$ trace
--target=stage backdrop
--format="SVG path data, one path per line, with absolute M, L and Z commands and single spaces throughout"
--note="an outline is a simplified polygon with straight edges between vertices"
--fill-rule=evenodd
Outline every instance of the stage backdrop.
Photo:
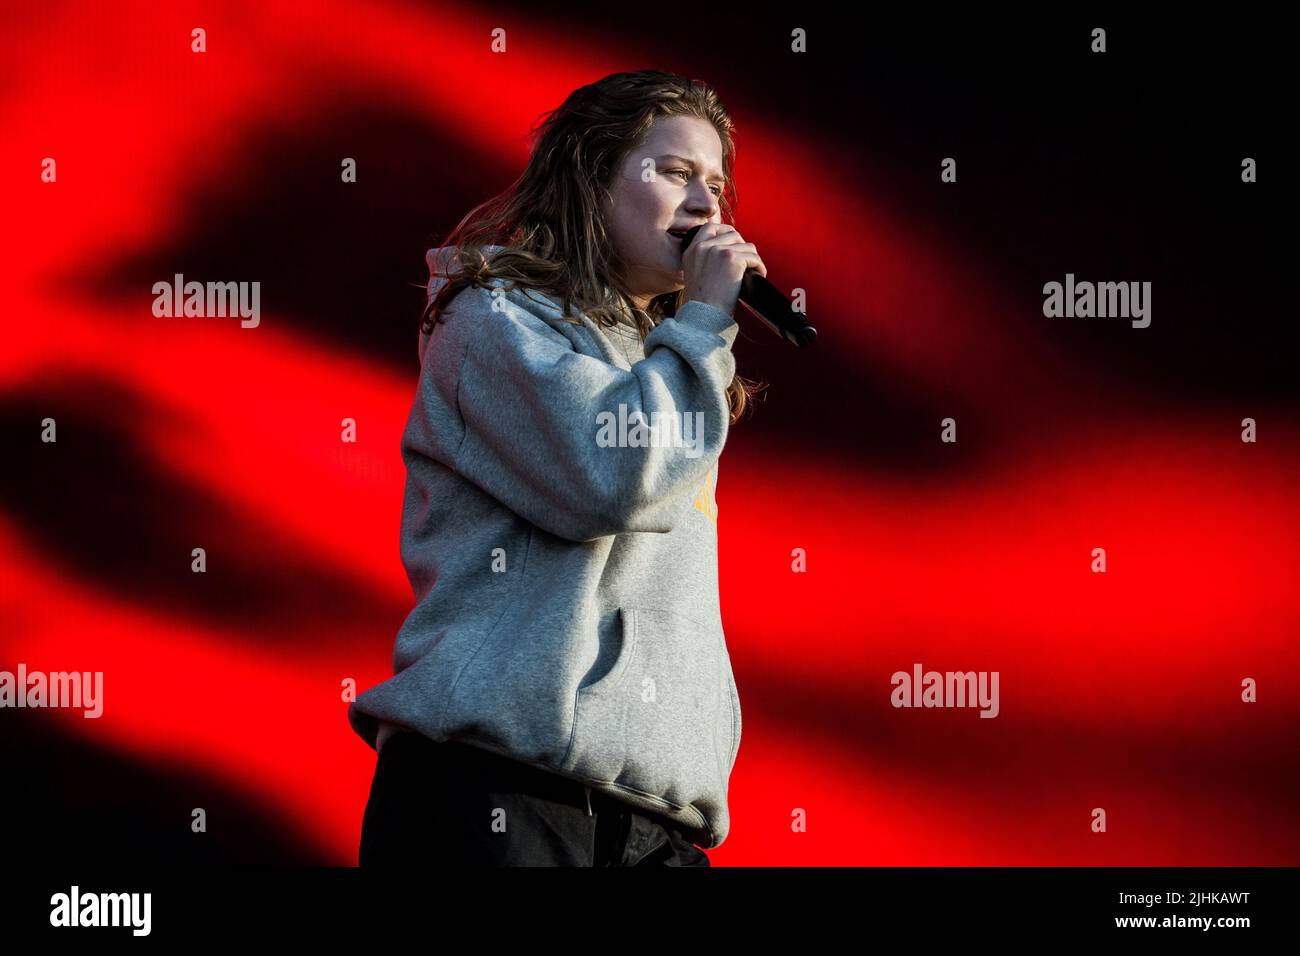
M 738 369 L 769 384 L 754 414 L 732 428 L 716 488 L 723 618 L 743 710 L 743 736 L 730 788 L 731 836 L 710 854 L 715 865 L 1294 864 L 1300 859 L 1297 774 L 1300 491 L 1292 255 L 1279 31 L 1140 23 L 1119 16 L 848 21 L 830 5 L 620 7 L 614 4 L 313 3 L 8 4 L 2 18 L 5 339 L 0 354 L 0 672 L 102 672 L 102 714 L 34 707 L 0 709 L 5 840 L 15 859 L 353 864 L 375 756 L 347 725 L 346 682 L 363 690 L 388 677 L 393 638 L 414 600 L 397 552 L 404 473 L 398 444 L 414 394 L 427 247 L 523 169 L 529 128 L 576 87 L 618 70 L 668 69 L 714 84 L 737 121 L 737 224 L 783 289 L 803 289 L 818 344 L 797 351 L 739 309 Z M 153 284 L 181 281 L 259 283 L 259 318 L 155 316 Z M 996 707 L 898 707 L 893 676 L 919 672 L 997 674 Z M 1132 316 L 1078 315 L 1085 284 L 1130 283 Z

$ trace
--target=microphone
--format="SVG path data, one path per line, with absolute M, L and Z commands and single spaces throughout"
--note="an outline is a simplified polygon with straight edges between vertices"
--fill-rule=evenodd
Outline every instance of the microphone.
M 748 267 L 743 275 L 737 301 L 745 306 L 777 335 L 801 348 L 809 347 L 814 343 L 817 335 L 816 329 L 809 324 L 803 314 L 792 310 L 792 300 L 753 267 Z M 682 250 L 684 254 L 703 224 L 687 229 L 682 240 Z

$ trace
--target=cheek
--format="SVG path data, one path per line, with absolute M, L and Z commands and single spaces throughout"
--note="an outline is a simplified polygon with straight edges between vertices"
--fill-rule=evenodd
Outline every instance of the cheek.
M 635 255 L 657 258 L 662 254 L 662 237 L 664 225 L 672 220 L 675 206 L 670 184 L 661 180 L 646 183 L 629 183 L 617 198 L 616 212 L 613 220 L 617 241 L 627 250 Z
M 622 225 L 622 231 L 625 241 L 636 247 L 645 248 L 649 246 L 657 226 L 658 218 L 655 204 L 648 201 L 649 197 L 643 194 L 626 207 Z
M 658 228 L 660 222 L 670 217 L 674 204 L 671 197 L 671 185 L 662 179 L 640 184 L 632 191 L 631 204 L 639 223 L 649 229 Z

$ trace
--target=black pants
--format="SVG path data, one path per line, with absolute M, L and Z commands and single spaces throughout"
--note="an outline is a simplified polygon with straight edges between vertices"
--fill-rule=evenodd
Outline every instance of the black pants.
M 457 741 L 436 742 L 421 734 L 404 730 L 389 738 L 380 752 L 363 821 L 359 855 L 360 866 L 396 865 L 418 867 L 482 865 L 497 866 L 710 866 L 708 858 L 670 819 L 643 811 L 597 791 L 589 793 L 583 784 Z

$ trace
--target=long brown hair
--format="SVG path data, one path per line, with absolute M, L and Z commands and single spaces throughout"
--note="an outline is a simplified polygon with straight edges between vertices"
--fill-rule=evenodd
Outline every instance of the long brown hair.
M 722 220 L 731 225 L 737 197 L 733 176 L 735 157 L 732 120 L 712 87 L 662 70 L 615 73 L 572 92 L 560 107 L 545 114 L 543 122 L 531 131 L 532 149 L 525 171 L 509 188 L 471 210 L 441 245 L 454 248 L 459 269 L 426 305 L 421 322 L 422 332 L 430 333 L 445 307 L 464 287 L 485 287 L 489 279 L 502 279 L 558 298 L 567 317 L 574 306 L 600 325 L 609 328 L 630 316 L 643 340 L 662 317 L 673 315 L 684 302 L 684 288 L 652 298 L 645 311 L 636 307 L 622 291 L 627 268 L 607 234 L 600 203 L 629 150 L 642 141 L 658 118 L 685 114 L 700 117 L 713 124 L 721 142 L 725 183 L 720 202 Z M 726 390 L 731 425 L 737 422 L 766 383 L 748 381 L 736 374 Z M 485 254 L 488 244 L 504 247 Z

